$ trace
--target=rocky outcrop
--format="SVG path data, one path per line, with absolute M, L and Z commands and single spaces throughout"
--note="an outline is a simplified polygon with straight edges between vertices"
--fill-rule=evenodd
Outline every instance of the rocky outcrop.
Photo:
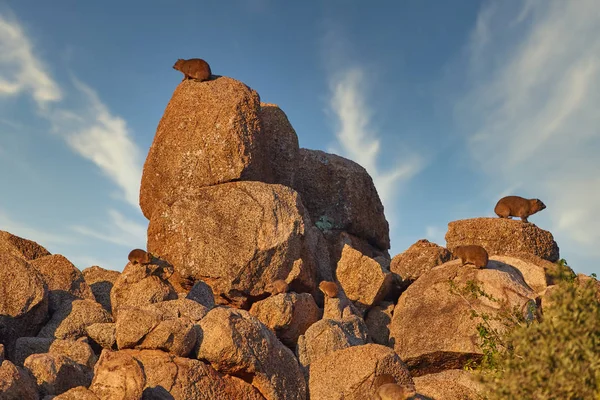
M 110 293 L 115 282 L 121 273 L 117 271 L 109 270 L 97 266 L 93 266 L 83 270 L 82 273 L 86 282 L 91 289 L 96 301 L 102 305 L 107 311 L 111 312 L 112 310 L 110 299 Z
M 59 254 L 40 257 L 29 262 L 41 275 L 49 291 L 49 309 L 50 313 L 56 312 L 63 302 L 70 302 L 76 299 L 89 299 L 95 301 L 95 297 L 80 271 L 66 258 Z
M 304 334 L 308 328 L 321 318 L 322 311 L 318 308 L 314 300 L 310 294 L 306 293 L 299 294 L 295 293 L 283 293 L 268 298 L 253 304 L 249 312 L 257 318 L 274 332 L 282 343 L 292 349 L 295 349 L 299 336 Z
M 388 302 L 382 302 L 381 304 L 370 309 L 365 317 L 365 322 L 370 336 L 374 343 L 382 345 L 389 346 L 390 325 L 394 308 L 394 303 Z
M 40 337 L 62 339 L 75 339 L 86 335 L 86 327 L 95 323 L 113 322 L 113 318 L 100 304 L 94 301 L 85 299 L 87 300 L 75 300 L 71 303 L 63 303 L 59 309 L 54 313 L 49 321 L 40 331 L 38 335 Z
M 382 301 L 390 289 L 392 284 L 392 277 L 391 273 L 375 260 L 365 256 L 358 251 L 347 245 L 346 245 L 343 250 L 336 272 L 337 278 L 348 298 L 356 304 L 360 309 L 366 309 Z
M 421 239 L 412 245 L 404 252 L 395 256 L 391 261 L 390 268 L 391 272 L 399 275 L 404 283 L 404 287 L 406 287 L 424 273 L 439 265 L 451 260 L 452 256 L 449 250 L 425 239 Z
M 297 352 L 298 360 L 303 367 L 307 367 L 316 360 L 329 354 L 348 347 L 364 345 L 368 342 L 368 334 L 366 326 L 360 318 L 354 315 L 349 316 L 340 320 L 324 319 L 317 322 L 308 328 L 304 335 L 300 336 L 298 341 Z
M 149 264 L 136 264 L 128 263 L 125 267 L 123 271 L 115 281 L 110 294 L 112 313 L 117 318 L 120 308 L 125 307 L 141 307 L 158 302 L 177 299 L 178 295 L 168 279 L 173 274 L 173 267 L 166 263 L 160 262 Z
M 62 355 L 69 358 L 74 361 L 91 369 L 97 360 L 97 358 L 89 344 L 84 340 L 64 340 L 48 338 L 28 337 L 22 337 L 17 340 L 15 347 L 15 360 L 16 364 L 22 366 L 27 358 L 33 354 L 37 354 L 48 353 L 58 355 Z
M 182 276 L 204 281 L 210 285 L 214 293 L 225 302 L 247 307 L 247 298 L 264 296 L 267 292 L 267 286 L 275 280 L 288 278 L 297 260 L 302 260 L 296 276 L 288 281 L 292 290 L 299 292 L 314 292 L 316 285 L 315 278 L 316 270 L 315 261 L 307 246 L 317 242 L 309 236 L 319 233 L 307 228 L 310 224 L 298 194 L 291 189 L 280 185 L 271 185 L 259 182 L 233 182 L 200 189 L 196 195 L 176 200 L 170 207 L 166 207 L 151 220 L 148 229 L 148 249 L 154 254 L 159 254 L 174 265 Z
M 52 253 L 49 252 L 42 246 L 33 241 L 19 237 L 8 232 L 0 230 L 0 254 L 9 254 L 23 259 L 27 261 L 34 260 L 41 257 L 50 255 Z
M 339 156 L 315 150 L 300 149 L 298 167 L 294 183 L 294 187 L 300 194 L 313 222 L 323 230 L 342 230 L 361 238 L 380 249 L 385 250 L 390 249 L 389 226 L 383 212 L 383 207 L 372 180 L 364 168 L 354 162 Z
M 26 369 L 18 367 L 8 360 L 4 360 L 0 366 L 0 398 L 3 400 L 38 400 L 40 397 L 38 393 L 36 381 Z
M 267 138 L 261 134 L 260 101 L 258 94 L 241 82 L 225 77 L 199 84 L 185 80 L 176 88 L 159 124 L 144 166 L 140 191 L 140 205 L 143 213 L 150 221 L 161 204 L 170 205 L 183 196 L 194 195 L 202 188 L 231 181 L 248 180 L 271 181 L 272 172 L 270 167 Z
M 535 295 L 524 281 L 521 273 L 513 267 L 503 264 L 495 264 L 492 268 L 478 269 L 460 266 L 460 260 L 454 260 L 439 266 L 422 275 L 402 294 L 395 308 L 390 327 L 390 338 L 397 353 L 409 367 L 414 377 L 447 369 L 455 369 L 462 368 L 468 360 L 478 361 L 482 353 L 477 336 L 477 325 L 481 320 L 468 318 L 472 308 L 480 313 L 484 312 L 496 317 L 501 309 L 511 309 L 515 306 L 522 307 Z M 472 282 L 498 301 L 492 301 L 482 296 L 474 297 L 468 288 L 473 287 Z M 503 327 L 499 322 L 492 319 L 489 324 L 502 331 Z
M 375 344 L 360 345 L 336 351 L 320 358 L 311 364 L 309 387 L 310 399 L 337 400 L 359 400 L 375 398 L 375 393 L 379 386 L 379 377 L 386 375 L 393 377 L 398 384 L 415 386 L 406 366 L 394 351 L 387 347 Z
M 12 356 L 15 341 L 21 336 L 35 336 L 48 318 L 48 292 L 42 277 L 37 270 L 22 258 L 8 253 L 0 253 L 0 343 L 4 345 L 9 360 Z
M 197 355 L 197 359 L 208 362 L 220 373 L 236 376 L 252 383 L 267 400 L 276 399 L 306 399 L 306 384 L 298 362 L 291 351 L 281 343 L 269 329 L 246 311 L 219 307 L 210 311 L 200 322 L 201 334 L 201 340 Z
M 450 251 L 458 245 L 479 245 L 484 247 L 490 256 L 497 255 L 518 256 L 522 253 L 530 254 L 552 262 L 559 260 L 559 249 L 551 233 L 541 229 L 532 223 L 524 223 L 520 221 L 500 218 L 475 218 L 449 222 L 446 237 L 447 247 Z
M 36 380 L 39 392 L 42 396 L 47 395 L 58 395 L 70 389 L 80 386 L 89 386 L 91 382 L 93 374 L 92 369 L 76 362 L 70 358 L 60 354 L 45 353 L 41 354 L 33 354 L 26 359 L 24 363 L 24 367 L 29 370 Z
M 467 371 L 454 369 L 426 375 L 413 378 L 418 393 L 423 396 L 433 399 L 456 400 L 480 400 L 485 392 L 483 385 L 476 380 L 471 373 Z

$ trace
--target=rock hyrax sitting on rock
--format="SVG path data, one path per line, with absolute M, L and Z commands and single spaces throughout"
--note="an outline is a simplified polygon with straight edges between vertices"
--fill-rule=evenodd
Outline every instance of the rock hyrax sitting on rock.
M 141 249 L 134 249 L 129 253 L 128 258 L 131 264 L 150 264 L 152 260 L 152 254 Z
M 461 259 L 462 263 L 461 265 L 470 264 L 474 265 L 478 268 L 483 268 L 487 265 L 488 261 L 488 254 L 486 250 L 482 247 L 478 245 L 461 245 L 463 246 L 458 246 L 451 252 L 454 256 Z
M 270 291 L 271 295 L 275 295 L 287 292 L 289 288 L 288 284 L 283 280 L 275 280 L 270 286 Z
M 338 286 L 335 282 L 329 281 L 321 281 L 319 285 L 319 289 L 328 297 L 330 298 L 334 298 L 338 297 L 339 290 Z
M 205 81 L 209 79 L 211 75 L 211 70 L 209 64 L 205 61 L 201 59 L 195 58 L 186 60 L 184 59 L 178 59 L 174 65 L 173 68 L 183 73 L 185 77 L 181 80 L 194 79 L 200 82 Z
M 517 196 L 506 196 L 499 200 L 495 207 L 494 212 L 501 218 L 520 217 L 523 222 L 528 222 L 528 217 L 546 208 L 546 207 L 542 201 L 538 199 L 527 199 Z
M 407 400 L 413 398 L 417 394 L 414 388 L 409 386 L 401 385 L 394 383 L 387 383 L 380 386 L 377 391 L 378 399 L 383 400 Z

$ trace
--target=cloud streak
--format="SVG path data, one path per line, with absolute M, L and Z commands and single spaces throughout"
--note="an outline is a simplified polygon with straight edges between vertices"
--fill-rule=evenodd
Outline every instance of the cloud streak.
M 53 79 L 44 62 L 35 55 L 35 51 L 31 41 L 17 21 L 0 15 L 0 96 L 15 96 L 25 92 L 31 95 L 37 106 L 41 116 L 47 119 L 52 124 L 52 131 L 60 136 L 76 154 L 94 163 L 104 175 L 120 188 L 122 199 L 137 208 L 142 166 L 140 150 L 133 140 L 124 120 L 112 114 L 91 88 L 75 78 L 71 79 L 76 92 L 70 96 L 80 96 L 81 100 L 76 107 L 65 106 L 65 90 Z
M 597 209 L 600 202 L 600 114 L 597 110 L 600 99 L 600 13 L 596 0 L 586 0 L 567 2 L 558 0 L 534 1 L 519 3 L 519 9 L 513 9 L 515 3 L 489 3 L 481 11 L 467 48 L 467 66 L 470 88 L 456 107 L 456 117 L 466 129 L 469 150 L 478 167 L 491 177 L 496 190 L 500 192 L 511 186 L 534 197 L 544 198 L 551 210 L 548 214 L 556 236 L 589 256 L 600 255 L 600 248 L 592 244 L 600 242 L 600 215 Z
M 369 105 L 367 98 L 367 91 L 364 66 L 344 60 L 344 52 L 348 51 L 348 45 L 338 33 L 330 30 L 325 36 L 324 43 L 326 57 L 325 61 L 329 70 L 328 79 L 330 90 L 329 109 L 336 125 L 335 133 L 336 143 L 330 151 L 338 153 L 356 162 L 365 168 L 372 178 L 385 208 L 387 218 L 392 229 L 397 225 L 396 210 L 397 206 L 396 202 L 399 189 L 421 170 L 423 166 L 423 159 L 415 153 L 405 155 L 397 158 L 403 160 L 388 168 L 382 169 L 380 165 L 381 155 L 380 141 L 381 134 L 374 129 L 372 121 L 375 111 Z

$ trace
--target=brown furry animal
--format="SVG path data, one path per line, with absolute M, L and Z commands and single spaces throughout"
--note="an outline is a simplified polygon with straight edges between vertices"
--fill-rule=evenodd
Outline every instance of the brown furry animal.
M 334 282 L 330 281 L 323 281 L 319 283 L 319 288 L 327 297 L 331 298 L 335 298 L 338 297 L 339 291 L 338 285 Z
M 483 268 L 487 265 L 488 261 L 488 255 L 487 251 L 483 247 L 476 245 L 464 245 L 462 246 L 457 246 L 452 252 L 454 256 L 461 259 L 462 263 L 461 265 L 470 264 L 474 265 L 478 268 Z
M 527 199 L 517 196 L 506 196 L 499 200 L 495 207 L 494 212 L 501 218 L 520 217 L 523 222 L 528 222 L 528 217 L 546 208 L 546 207 L 542 201 L 538 199 Z
M 209 64 L 205 61 L 201 59 L 195 58 L 186 60 L 182 59 L 178 59 L 174 65 L 173 68 L 183 73 L 184 77 L 182 81 L 189 79 L 194 79 L 197 81 L 205 81 L 209 79 L 211 75 L 211 70 Z
M 129 253 L 128 257 L 129 261 L 133 264 L 150 264 L 152 260 L 152 254 L 141 249 L 134 249 Z
M 281 293 L 285 293 L 288 291 L 289 287 L 287 283 L 283 280 L 276 280 L 271 284 L 270 291 L 271 295 L 276 295 Z
M 387 383 L 380 386 L 377 391 L 378 399 L 383 400 L 407 400 L 413 398 L 417 394 L 414 388 L 409 386 L 401 385 L 394 383 Z

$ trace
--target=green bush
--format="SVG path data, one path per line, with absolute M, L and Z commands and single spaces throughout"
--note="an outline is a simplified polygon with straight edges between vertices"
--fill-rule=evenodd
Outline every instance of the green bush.
M 490 400 L 503 399 L 541 399 L 545 400 L 560 399 L 600 399 L 600 304 L 598 300 L 597 281 L 593 278 L 586 281 L 578 280 L 567 274 L 568 278 L 561 280 L 544 302 L 543 314 L 541 321 L 528 324 L 517 324 L 502 340 L 504 346 L 502 351 L 495 351 L 490 354 L 493 359 L 488 360 L 480 366 L 481 376 L 488 389 L 486 396 Z

